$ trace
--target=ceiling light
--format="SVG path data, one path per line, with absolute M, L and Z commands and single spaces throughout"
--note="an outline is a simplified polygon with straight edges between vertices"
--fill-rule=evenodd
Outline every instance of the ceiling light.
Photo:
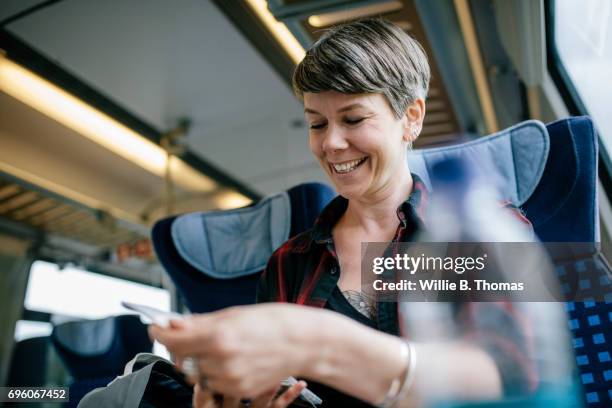
M 229 191 L 220 194 L 215 197 L 215 201 L 219 209 L 225 210 L 229 209 L 238 208 L 244 207 L 252 203 L 252 200 L 245 196 L 239 193 L 233 191 Z
M 361 7 L 349 8 L 342 10 L 309 17 L 308 22 L 312 27 L 324 27 L 347 21 L 354 20 L 368 16 L 384 14 L 396 11 L 402 9 L 403 5 L 401 1 L 386 1 L 388 2 L 379 3 Z
M 188 191 L 201 192 L 212 191 L 217 184 L 211 179 L 190 166 L 177 157 L 168 155 L 161 147 L 105 114 L 23 67 L 0 55 L 0 90 L 22 102 L 120 156 L 136 164 L 159 177 L 164 178 L 168 161 L 172 177 L 176 185 Z
M 305 51 L 303 47 L 293 35 L 284 23 L 279 22 L 269 11 L 265 0 L 247 0 L 247 2 L 259 18 L 282 46 L 296 65 L 305 57 Z

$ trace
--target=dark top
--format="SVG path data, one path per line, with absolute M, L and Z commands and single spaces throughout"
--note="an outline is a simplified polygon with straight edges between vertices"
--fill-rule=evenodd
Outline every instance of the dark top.
M 308 381 L 308 388 L 320 397 L 323 401 L 322 407 L 374 407 L 363 401 L 336 390 L 323 384 L 317 383 L 312 381 Z M 371 328 L 376 328 L 376 324 L 353 307 L 346 298 L 338 287 L 336 286 L 326 304 L 325 308 L 342 314 L 351 318 Z

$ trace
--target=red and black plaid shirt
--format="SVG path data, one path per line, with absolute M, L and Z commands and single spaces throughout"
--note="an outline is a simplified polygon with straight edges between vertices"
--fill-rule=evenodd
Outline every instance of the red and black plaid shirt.
M 286 302 L 324 308 L 339 280 L 340 268 L 333 241 L 332 230 L 348 206 L 348 200 L 339 195 L 325 207 L 312 228 L 290 239 L 273 253 L 258 285 L 257 302 Z M 529 343 L 523 334 L 525 319 L 521 318 L 510 303 L 480 303 L 472 302 L 459 305 L 456 315 L 463 320 L 460 325 L 465 328 L 464 337 L 473 339 L 490 352 L 498 365 L 506 392 L 513 393 L 534 390 L 537 380 L 529 357 Z M 398 242 L 412 242 L 424 227 L 423 218 L 428 199 L 428 193 L 425 185 L 419 177 L 413 174 L 413 190 L 409 197 L 397 210 L 399 222 L 393 241 Z M 377 305 L 377 315 L 374 323 L 378 330 L 395 335 L 401 335 L 397 303 L 380 301 Z M 519 209 L 507 203 L 502 204 L 508 208 L 523 222 L 530 224 Z

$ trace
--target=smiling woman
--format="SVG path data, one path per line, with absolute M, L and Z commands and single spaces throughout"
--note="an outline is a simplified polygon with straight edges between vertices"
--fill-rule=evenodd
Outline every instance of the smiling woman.
M 410 327 L 401 327 L 397 304 L 382 301 L 361 289 L 361 242 L 413 242 L 426 227 L 422 217 L 427 200 L 427 191 L 419 177 L 411 173 L 407 163 L 407 151 L 422 129 L 430 72 L 426 56 L 417 42 L 393 24 L 379 19 L 368 19 L 336 27 L 327 32 L 315 43 L 295 70 L 293 85 L 296 95 L 303 100 L 309 127 L 310 148 L 339 194 L 321 213 L 313 228 L 292 238 L 274 252 L 260 281 L 257 296 L 258 302 L 285 302 L 322 308 L 327 311 L 281 305 L 263 305 L 253 308 L 234 309 L 209 316 L 196 316 L 170 330 L 152 329 L 151 334 L 179 356 L 200 355 L 199 371 L 209 388 L 228 395 L 253 397 L 265 392 L 285 376 L 293 374 L 310 379 L 308 387 L 322 398 L 324 407 L 349 406 L 386 406 L 419 404 L 424 396 L 409 387 L 415 381 L 426 382 L 438 376 L 433 367 L 450 367 L 445 375 L 450 385 L 445 389 L 437 389 L 435 398 L 499 398 L 503 393 L 528 392 L 535 388 L 525 339 L 513 315 L 502 308 L 481 307 L 490 318 L 470 312 L 470 304 L 454 304 L 467 332 L 449 344 L 416 344 L 401 340 L 398 336 L 414 337 Z M 477 321 L 487 320 L 486 332 L 497 333 L 502 325 L 511 328 L 503 340 L 516 351 L 511 357 L 473 331 Z

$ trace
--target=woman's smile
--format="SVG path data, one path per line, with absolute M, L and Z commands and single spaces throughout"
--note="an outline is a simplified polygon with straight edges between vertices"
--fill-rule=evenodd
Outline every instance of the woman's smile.
M 344 175 L 351 173 L 355 170 L 363 165 L 367 161 L 368 155 L 363 157 L 347 161 L 340 162 L 330 163 L 330 169 L 333 174 Z
M 334 91 L 326 91 L 318 93 L 304 93 L 304 100 L 306 117 L 310 124 L 309 143 L 312 152 L 334 185 L 339 195 L 349 199 L 377 199 L 371 195 L 388 194 L 389 188 L 401 188 L 393 185 L 392 180 L 409 179 L 409 171 L 406 159 L 406 153 L 408 146 L 408 119 L 406 115 L 397 118 L 383 94 L 344 94 Z M 355 118 L 362 118 L 355 124 Z

